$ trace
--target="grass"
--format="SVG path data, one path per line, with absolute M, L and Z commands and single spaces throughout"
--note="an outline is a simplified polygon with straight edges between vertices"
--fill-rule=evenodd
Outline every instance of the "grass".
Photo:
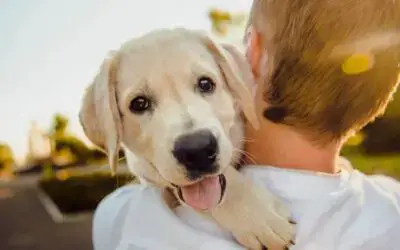
M 383 174 L 388 175 L 400 180 L 400 155 L 396 155 L 374 156 L 366 156 L 361 154 L 359 155 L 350 155 L 345 157 L 350 160 L 354 167 L 365 173 L 370 174 Z
M 367 174 L 382 174 L 390 176 L 400 180 L 400 154 L 390 154 L 368 155 L 364 153 L 361 145 L 366 136 L 362 132 L 361 131 L 350 138 L 349 139 L 342 150 L 342 155 L 346 158 L 352 163 L 353 167 Z

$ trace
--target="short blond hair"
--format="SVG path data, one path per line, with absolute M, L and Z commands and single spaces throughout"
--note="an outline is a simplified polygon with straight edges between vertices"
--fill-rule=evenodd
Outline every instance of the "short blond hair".
M 272 106 L 264 112 L 265 117 L 273 122 L 285 124 L 304 131 L 314 140 L 320 143 L 329 142 L 333 140 L 342 140 L 383 113 L 399 82 L 400 60 L 400 0 L 343 0 L 339 1 L 325 0 L 254 0 L 250 16 L 249 22 L 261 35 L 261 44 L 268 54 L 269 67 L 260 76 L 266 85 L 265 100 Z M 345 65 L 352 62 L 358 72 L 348 72 Z M 359 69 L 366 60 L 369 68 Z M 356 57 L 363 62 L 355 60 Z

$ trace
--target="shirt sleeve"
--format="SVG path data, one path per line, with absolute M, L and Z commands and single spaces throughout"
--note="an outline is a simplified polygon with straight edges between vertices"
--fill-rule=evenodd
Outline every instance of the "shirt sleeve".
M 105 250 L 116 249 L 117 245 L 118 245 L 122 235 L 122 226 L 123 222 L 126 217 L 129 210 L 129 202 L 139 191 L 140 184 L 132 184 L 119 188 L 104 198 L 99 204 L 94 214 L 92 230 L 92 238 L 94 250 Z

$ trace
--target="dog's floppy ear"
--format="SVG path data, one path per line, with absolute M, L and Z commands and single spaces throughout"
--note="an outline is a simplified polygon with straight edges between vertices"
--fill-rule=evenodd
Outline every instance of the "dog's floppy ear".
M 112 173 L 114 174 L 117 167 L 118 159 L 118 155 L 120 147 L 120 136 L 122 132 L 119 109 L 118 108 L 116 92 L 118 65 L 119 61 L 117 56 L 114 54 L 104 60 L 99 71 L 91 85 L 87 89 L 84 95 L 83 100 L 79 114 L 79 120 L 87 137 L 97 146 L 101 149 L 105 151 L 108 156 L 109 163 Z
M 228 44 L 219 45 L 208 36 L 204 34 L 201 34 L 203 40 L 205 44 L 215 57 L 226 79 L 228 87 L 239 103 L 245 116 L 252 126 L 256 129 L 259 127 L 259 120 L 255 110 L 254 102 L 254 98 L 251 92 L 250 87 L 251 85 L 255 85 L 251 68 L 244 56 L 234 45 Z

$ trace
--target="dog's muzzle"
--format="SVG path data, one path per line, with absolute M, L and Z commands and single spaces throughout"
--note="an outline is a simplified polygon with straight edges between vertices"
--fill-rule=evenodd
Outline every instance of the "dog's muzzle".
M 184 166 L 186 170 L 188 179 L 195 182 L 186 186 L 175 186 L 179 199 L 196 210 L 208 210 L 218 205 L 222 200 L 224 196 L 226 187 L 226 180 L 223 174 L 217 175 L 220 169 L 218 163 L 219 146 L 216 136 L 209 130 L 204 129 L 188 134 L 182 135 L 176 139 L 172 153 L 178 163 Z
M 215 136 L 211 131 L 203 129 L 205 130 L 200 130 L 193 133 L 183 135 L 177 138 L 174 144 L 172 153 L 178 163 L 184 166 L 188 174 L 191 179 L 205 175 L 210 174 L 216 173 L 218 169 L 217 163 L 216 163 L 219 151 L 217 138 Z

